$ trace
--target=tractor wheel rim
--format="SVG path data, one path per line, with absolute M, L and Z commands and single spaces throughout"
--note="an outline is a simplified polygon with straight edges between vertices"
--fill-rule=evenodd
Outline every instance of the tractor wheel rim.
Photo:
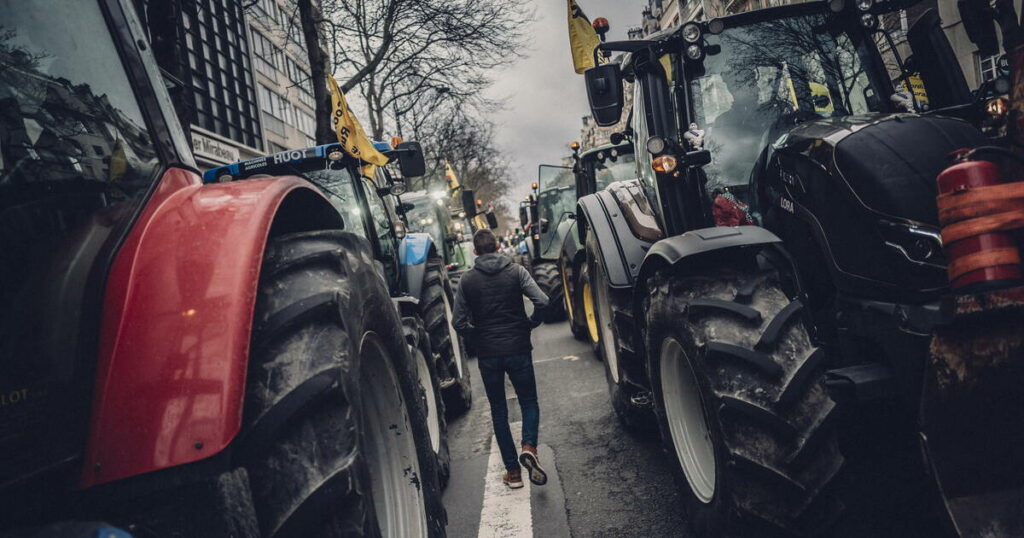
M 565 270 L 560 270 L 563 294 L 563 300 L 570 323 L 574 321 L 573 317 L 572 302 L 570 299 L 571 295 L 569 291 L 567 276 Z
M 445 321 L 449 333 L 450 343 L 452 351 L 452 359 L 455 364 L 455 368 L 460 381 L 463 377 L 463 366 L 462 347 L 460 343 L 458 335 L 451 322 L 453 316 L 447 292 L 443 292 L 442 295 L 445 311 Z
M 438 452 L 440 445 L 440 430 L 439 415 L 435 390 L 427 359 L 420 349 L 416 348 L 412 350 L 417 369 L 417 375 L 419 383 L 423 391 L 425 408 L 427 411 L 427 423 L 431 446 L 434 453 Z
M 583 295 L 583 307 L 589 336 L 592 342 L 597 343 L 600 337 L 600 333 L 594 309 L 593 299 L 589 282 L 583 284 L 581 292 Z
M 363 374 L 362 381 L 364 400 L 361 408 L 366 442 L 363 447 L 369 470 L 374 508 L 382 537 L 427 537 L 427 525 L 425 499 L 418 480 L 422 476 L 410 419 L 396 374 L 391 364 L 391 359 L 379 339 L 371 335 L 364 341 L 362 361 Z
M 715 455 L 699 385 L 693 368 L 681 345 L 673 337 L 665 340 L 661 348 L 660 367 L 661 385 L 666 417 L 677 458 L 692 492 L 703 503 L 710 503 L 715 494 L 716 466 Z

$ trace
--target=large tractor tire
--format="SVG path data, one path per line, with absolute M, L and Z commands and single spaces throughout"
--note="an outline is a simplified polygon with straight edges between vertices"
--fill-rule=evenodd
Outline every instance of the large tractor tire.
M 431 449 L 435 456 L 439 483 L 442 490 L 447 486 L 450 476 L 450 453 L 448 441 L 447 423 L 441 388 L 441 379 L 438 374 L 429 339 L 421 319 L 417 317 L 408 317 L 403 319 L 409 352 L 417 367 L 417 379 L 423 392 L 423 399 Z
M 546 294 L 549 299 L 548 305 L 541 314 L 541 319 L 547 323 L 552 323 L 566 320 L 566 309 L 563 294 L 563 287 L 557 264 L 553 262 L 541 262 L 533 265 L 532 271 L 533 277 L 542 291 Z
M 443 536 L 446 522 L 437 476 L 435 452 L 431 449 L 422 389 L 417 380 L 417 367 L 408 354 L 400 320 L 365 239 L 342 231 L 290 233 L 269 241 L 259 280 L 246 393 L 243 457 L 262 537 Z
M 597 334 L 597 356 L 603 361 L 612 407 L 621 423 L 633 433 L 646 436 L 651 434 L 656 430 L 655 419 L 649 403 L 649 397 L 627 382 L 621 359 L 620 337 L 613 322 L 612 290 L 608 281 L 595 234 L 588 234 L 586 248 L 588 284 L 592 295 L 591 311 L 594 315 L 594 329 Z
M 823 387 L 822 352 L 813 346 L 802 318 L 801 303 L 788 299 L 774 274 L 751 272 L 726 273 L 712 278 L 676 275 L 666 268 L 649 279 L 645 304 L 648 366 L 662 441 L 674 460 L 688 518 L 696 537 L 727 537 L 816 535 L 837 518 L 842 505 L 831 497 L 829 486 L 844 464 L 836 439 L 835 406 Z
M 441 389 L 448 417 L 456 417 L 466 412 L 472 405 L 472 387 L 470 370 L 467 366 L 467 353 L 462 340 L 451 325 L 454 294 L 448 284 L 442 260 L 434 254 L 427 259 L 419 305 L 421 317 L 430 340 L 430 345 L 436 357 L 437 371 L 442 380 Z

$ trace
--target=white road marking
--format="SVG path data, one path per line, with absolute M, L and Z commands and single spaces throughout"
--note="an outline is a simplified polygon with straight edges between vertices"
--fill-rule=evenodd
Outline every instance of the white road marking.
M 574 361 L 579 360 L 579 356 L 573 355 L 567 355 L 569 356 L 555 357 L 547 358 L 534 361 L 534 364 L 537 364 L 549 362 L 563 360 Z
M 485 479 L 485 486 L 478 538 L 524 538 L 533 536 L 530 494 L 530 483 L 524 474 L 523 480 L 524 484 L 523 488 L 513 490 L 504 485 L 501 478 L 505 470 L 496 438 L 492 436 L 491 447 Z M 511 423 L 514 436 L 521 431 L 521 422 Z

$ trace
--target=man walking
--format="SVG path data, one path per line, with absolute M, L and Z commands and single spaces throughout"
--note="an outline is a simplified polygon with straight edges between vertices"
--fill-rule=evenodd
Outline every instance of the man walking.
M 491 229 L 481 229 L 472 236 L 477 257 L 473 268 L 462 277 L 457 291 L 453 315 L 453 326 L 470 340 L 477 353 L 480 373 L 490 405 L 493 427 L 506 470 L 502 480 L 508 487 L 514 489 L 523 487 L 520 464 L 527 468 L 531 482 L 538 485 L 546 484 L 547 476 L 540 463 L 536 448 L 539 424 L 539 408 L 532 359 L 531 330 L 541 323 L 537 320 L 540 311 L 547 306 L 548 299 L 524 267 L 513 263 L 509 257 L 497 252 L 498 242 Z M 518 457 L 508 420 L 505 386 L 506 374 L 514 387 L 522 413 L 522 452 Z M 527 296 L 535 306 L 533 319 L 527 318 L 523 296 Z

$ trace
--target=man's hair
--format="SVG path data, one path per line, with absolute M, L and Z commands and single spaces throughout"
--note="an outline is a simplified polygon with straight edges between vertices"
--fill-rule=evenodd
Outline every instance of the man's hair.
M 498 247 L 497 240 L 493 232 L 489 229 L 484 228 L 475 232 L 473 238 L 474 249 L 478 255 L 482 255 L 496 252 Z

